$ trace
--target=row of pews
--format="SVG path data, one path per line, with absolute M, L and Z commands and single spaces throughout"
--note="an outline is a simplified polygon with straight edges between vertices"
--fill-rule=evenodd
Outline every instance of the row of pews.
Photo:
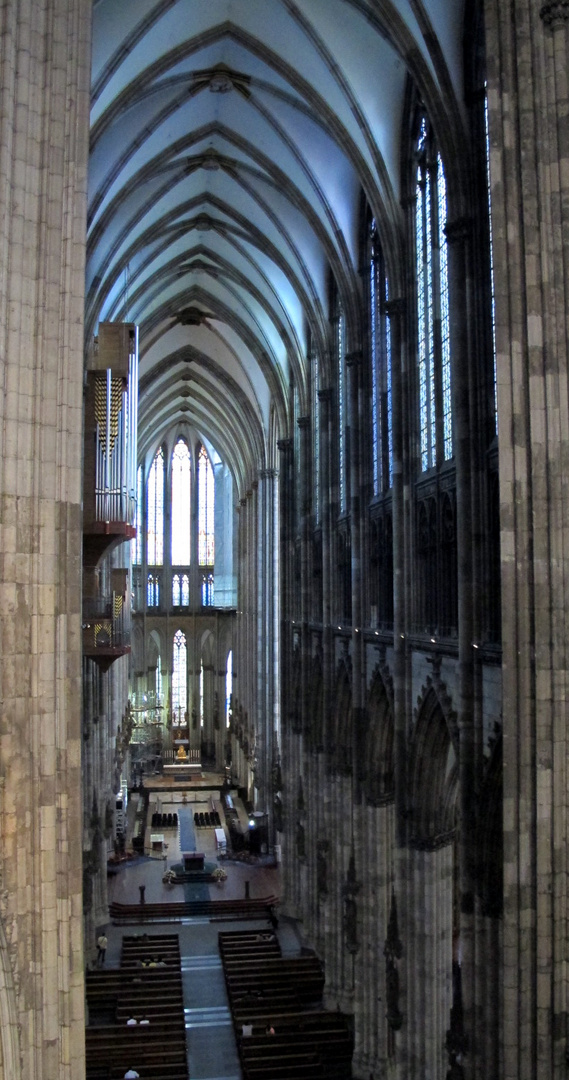
M 348 1019 L 341 1013 L 324 1011 L 321 1007 L 324 979 L 321 963 L 314 954 L 291 958 L 283 957 L 276 934 L 268 930 L 223 932 L 218 935 L 220 951 L 229 1001 L 239 1047 L 244 1080 L 299 1080 L 324 1078 L 332 1080 L 345 1080 L 351 1076 L 353 1041 Z
M 114 969 L 98 969 L 87 973 L 86 988 L 89 1023 L 86 1029 L 86 1080 L 122 1080 L 127 1069 L 135 1069 L 142 1080 L 187 1080 L 188 1074 L 180 951 L 178 934 L 141 935 L 123 937 L 120 968 Z M 136 1025 L 126 1023 L 133 1018 L 137 1020 Z
M 272 910 L 279 902 L 275 894 L 264 897 L 226 900 L 206 900 L 200 901 L 127 904 L 112 902 L 109 906 L 110 919 L 114 925 L 127 925 L 135 923 L 160 922 L 177 922 L 190 917 L 206 917 L 214 921 L 258 919 L 271 917 Z

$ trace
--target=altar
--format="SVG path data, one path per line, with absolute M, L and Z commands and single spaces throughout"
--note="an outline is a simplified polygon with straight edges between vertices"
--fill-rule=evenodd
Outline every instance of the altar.
M 181 780 L 190 779 L 201 774 L 201 762 L 194 762 L 187 759 L 183 761 L 176 760 L 173 764 L 165 764 L 163 767 L 163 775 L 171 779 L 175 778 Z

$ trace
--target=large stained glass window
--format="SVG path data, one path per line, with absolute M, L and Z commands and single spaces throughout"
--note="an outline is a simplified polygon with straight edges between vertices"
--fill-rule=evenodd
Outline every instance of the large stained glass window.
M 485 85 L 484 107 L 485 146 L 486 154 L 486 176 L 488 199 L 489 254 L 490 268 L 491 313 L 493 359 L 494 414 L 496 435 L 498 431 L 497 388 L 496 347 L 495 302 L 493 243 L 491 197 L 490 158 L 490 143 L 487 87 Z
M 186 659 L 187 655 L 186 638 L 182 631 L 178 630 L 174 636 L 173 645 L 172 703 L 173 717 L 178 724 L 183 722 L 185 713 L 187 709 L 187 670 Z
M 147 565 L 152 566 L 163 565 L 164 541 L 164 457 L 163 450 L 160 446 L 153 461 L 150 471 L 147 488 Z
M 191 460 L 189 448 L 184 439 L 179 438 L 172 453 L 172 470 L 171 493 L 172 519 L 172 565 L 185 566 L 190 564 L 191 552 Z
M 229 651 L 226 664 L 225 689 L 225 709 L 226 727 L 229 727 L 231 718 L 230 716 L 232 689 L 232 651 Z
M 162 700 L 162 678 L 161 661 L 160 656 L 158 656 L 156 670 L 155 684 L 156 700 L 157 705 L 161 704 Z
M 314 352 L 311 359 L 311 380 L 312 402 L 313 431 L 312 435 L 313 447 L 313 489 L 315 522 L 319 524 L 321 515 L 320 506 L 320 402 L 318 394 L 319 390 L 319 372 L 318 357 Z
M 451 387 L 450 331 L 448 292 L 448 272 L 447 241 L 445 233 L 447 212 L 446 185 L 442 160 L 435 148 L 433 135 L 428 119 L 423 114 L 416 145 L 417 159 L 416 190 L 416 255 L 420 441 L 421 467 L 424 471 L 453 456 Z
M 143 468 L 141 464 L 137 471 L 137 494 L 135 520 L 136 535 L 131 542 L 131 556 L 133 565 L 142 565 L 143 541 L 142 529 L 143 527 Z
M 372 220 L 370 231 L 371 248 L 369 270 L 371 355 L 372 367 L 372 435 L 373 489 L 376 496 L 391 487 L 393 474 L 392 406 L 392 370 L 390 321 L 387 314 L 388 286 L 383 257 L 377 234 L 375 221 Z
M 198 453 L 198 551 L 199 565 L 213 565 L 214 561 L 214 474 L 210 459 L 203 445 Z
M 339 479 L 340 513 L 345 515 L 347 507 L 346 462 L 346 435 L 347 413 L 347 398 L 345 352 L 345 318 L 343 313 L 340 309 L 337 322 L 337 338 L 336 342 L 338 371 L 338 413 L 339 435 Z

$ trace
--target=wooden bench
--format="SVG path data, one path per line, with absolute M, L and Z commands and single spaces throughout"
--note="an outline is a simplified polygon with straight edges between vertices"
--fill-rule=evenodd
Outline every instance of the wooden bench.
M 211 900 L 183 902 L 174 901 L 161 903 L 127 904 L 112 902 L 109 906 L 111 921 L 116 925 L 157 921 L 178 921 L 190 917 L 208 917 L 219 920 L 240 918 L 257 919 L 269 916 L 270 909 L 274 908 L 279 899 L 274 896 L 237 900 Z
M 86 1029 L 87 1080 L 94 1080 L 101 1072 L 111 1080 L 122 1080 L 125 1070 L 132 1067 L 138 1071 L 142 1080 L 187 1080 L 186 1032 L 179 941 L 177 935 L 143 935 L 124 937 L 121 968 L 100 970 L 88 973 L 86 983 L 87 1001 L 91 1017 L 111 1016 L 112 1020 L 91 1023 Z M 141 958 L 165 957 L 164 966 L 139 966 Z M 148 1023 L 127 1024 L 130 1016 L 139 1020 L 144 1016 Z

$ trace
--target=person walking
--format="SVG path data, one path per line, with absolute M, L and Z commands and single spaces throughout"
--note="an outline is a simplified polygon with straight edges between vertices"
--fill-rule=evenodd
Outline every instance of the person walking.
M 104 966 L 106 952 L 108 941 L 107 936 L 103 933 L 98 936 L 97 942 L 97 966 Z

